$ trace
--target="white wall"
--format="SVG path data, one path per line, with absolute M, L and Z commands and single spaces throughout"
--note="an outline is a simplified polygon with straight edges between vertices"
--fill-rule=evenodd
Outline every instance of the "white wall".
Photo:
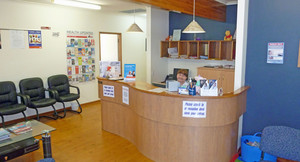
M 123 63 L 137 63 L 137 80 L 146 81 L 146 56 L 144 46 L 145 33 L 141 34 L 134 34 L 124 33 L 133 22 L 132 15 L 117 13 L 105 13 L 98 11 L 47 4 L 30 3 L 26 2 L 6 0 L 0 0 L 0 28 L 17 29 L 34 29 L 38 30 L 42 26 L 49 26 L 52 30 L 42 30 L 42 49 L 28 49 L 28 43 L 25 49 L 10 49 L 9 30 L 1 30 L 2 49 L 0 49 L 0 81 L 4 81 L 9 80 L 14 82 L 18 88 L 18 84 L 21 79 L 31 77 L 38 77 L 42 78 L 47 88 L 47 77 L 57 74 L 67 74 L 66 53 L 66 30 L 91 31 L 94 33 L 95 43 L 96 60 L 99 60 L 99 32 L 113 32 L 122 33 L 122 43 Z M 98 89 L 97 80 L 88 82 L 76 84 L 80 87 L 81 95 L 80 102 L 85 103 L 98 100 Z M 136 22 L 145 32 L 146 26 L 146 17 L 136 16 Z M 16 118 L 21 115 L 5 117 L 6 121 Z M 60 37 L 53 37 L 51 32 L 60 32 Z M 32 115 L 33 111 L 29 108 L 26 112 L 27 115 Z M 96 63 L 96 77 L 99 73 L 99 65 Z M 42 112 L 51 110 L 51 108 L 45 108 Z M 54 106 L 61 108 L 61 103 Z M 25 38 L 27 39 L 27 34 Z
M 151 58 L 151 79 L 149 79 L 153 82 L 157 82 L 162 81 L 162 79 L 166 76 L 167 72 L 167 60 L 163 59 L 160 58 L 160 42 L 165 39 L 168 35 L 169 27 L 169 12 L 167 11 L 151 7 L 147 9 L 147 15 L 151 15 L 147 18 L 148 27 L 150 27 L 149 31 L 148 40 L 150 43 L 149 50 L 147 51 Z M 148 58 L 148 62 L 149 64 L 149 60 Z

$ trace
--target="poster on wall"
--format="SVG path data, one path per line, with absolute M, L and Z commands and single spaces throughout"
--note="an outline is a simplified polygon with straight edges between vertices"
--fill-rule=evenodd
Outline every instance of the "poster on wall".
M 10 40 L 11 48 L 16 49 L 24 49 L 25 47 L 25 31 L 11 30 L 10 31 Z
M 29 30 L 28 32 L 28 36 L 29 48 L 42 48 L 42 40 L 41 31 L 37 30 Z
M 267 63 L 278 64 L 283 64 L 284 52 L 284 42 L 269 42 L 268 45 L 267 62 Z
M 67 61 L 67 72 L 69 79 L 70 82 L 75 83 L 90 81 L 95 80 L 95 41 L 93 36 L 93 32 L 83 31 L 67 31 L 67 43 L 66 47 Z
M 135 81 L 136 73 L 136 64 L 124 64 L 124 80 L 127 81 Z

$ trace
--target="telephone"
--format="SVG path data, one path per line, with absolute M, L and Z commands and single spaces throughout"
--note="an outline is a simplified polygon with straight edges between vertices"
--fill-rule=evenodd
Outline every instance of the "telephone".
M 170 74 L 166 76 L 164 81 L 161 83 L 164 83 L 168 80 L 174 80 L 173 75 L 174 74 Z

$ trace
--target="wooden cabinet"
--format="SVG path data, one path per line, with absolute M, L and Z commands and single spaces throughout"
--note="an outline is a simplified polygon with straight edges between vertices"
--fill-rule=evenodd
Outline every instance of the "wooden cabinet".
M 211 40 L 209 40 L 204 41 L 161 41 L 161 57 L 171 58 L 170 57 L 168 53 L 168 48 L 173 48 L 173 47 L 177 48 L 178 52 L 178 56 L 175 57 L 177 58 L 192 59 L 205 59 L 226 60 L 234 60 L 235 58 L 235 41 L 231 41 Z
M 203 77 L 207 79 L 214 79 L 218 80 L 218 88 L 223 88 L 223 92 L 226 93 L 233 92 L 234 88 L 234 69 L 215 68 L 214 68 L 197 67 L 197 75 L 201 75 Z

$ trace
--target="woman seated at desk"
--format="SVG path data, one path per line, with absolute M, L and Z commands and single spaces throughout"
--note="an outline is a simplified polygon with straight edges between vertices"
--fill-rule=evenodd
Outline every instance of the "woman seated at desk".
M 179 71 L 178 69 L 177 76 L 177 80 L 180 84 L 180 87 L 187 87 L 189 85 L 187 81 L 185 80 L 187 80 L 188 72 L 188 71 L 184 69 L 180 69 Z

